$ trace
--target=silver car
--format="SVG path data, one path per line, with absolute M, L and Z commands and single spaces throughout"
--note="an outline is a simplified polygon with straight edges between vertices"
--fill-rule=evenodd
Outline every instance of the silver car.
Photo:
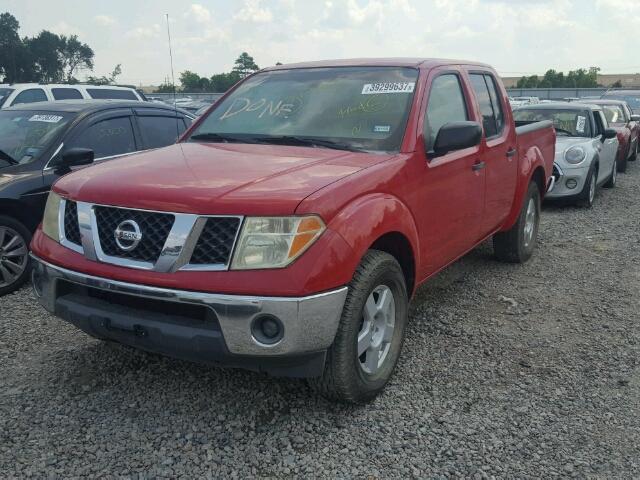
M 551 103 L 524 106 L 514 110 L 514 118 L 517 125 L 543 120 L 552 120 L 556 129 L 557 135 L 553 177 L 554 183 L 545 199 L 565 199 L 588 207 L 592 207 L 598 186 L 614 187 L 617 177 L 616 161 L 618 146 L 616 131 L 610 128 L 601 107 L 597 105 L 583 104 L 572 102 L 555 102 Z

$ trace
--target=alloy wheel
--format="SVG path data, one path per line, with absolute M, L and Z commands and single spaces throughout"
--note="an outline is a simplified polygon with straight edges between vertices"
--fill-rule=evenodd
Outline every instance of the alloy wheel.
M 4 226 L 0 226 L 0 287 L 5 287 L 10 285 L 17 281 L 23 275 L 28 263 L 28 249 L 24 238 L 17 232 L 11 228 Z
M 596 186 L 596 180 L 595 171 L 593 175 L 591 175 L 589 187 L 589 204 L 591 205 L 593 202 L 595 198 Z
M 534 199 L 530 198 L 528 203 L 527 208 L 525 219 L 524 232 L 524 247 L 527 248 L 529 247 L 533 239 L 535 231 L 537 211 L 536 210 L 536 203 Z
M 369 374 L 375 374 L 381 369 L 388 355 L 393 337 L 395 326 L 395 319 L 396 313 L 394 296 L 390 288 L 385 285 L 378 285 L 368 297 L 364 307 L 361 327 L 357 339 L 357 353 L 359 363 L 363 371 Z

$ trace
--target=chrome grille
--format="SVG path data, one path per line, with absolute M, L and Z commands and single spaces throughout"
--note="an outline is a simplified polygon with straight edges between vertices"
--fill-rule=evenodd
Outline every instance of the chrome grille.
M 190 265 L 224 265 L 228 264 L 238 231 L 241 220 L 237 217 L 211 217 L 208 218 L 191 257 Z
M 67 241 L 79 246 L 81 245 L 81 238 L 78 219 L 77 204 L 73 201 L 68 200 L 65 202 L 64 223 L 64 235 Z
M 175 218 L 173 214 L 135 210 L 114 207 L 94 206 L 95 215 L 101 249 L 108 256 L 124 258 L 138 261 L 154 263 L 158 260 L 173 225 Z M 114 233 L 117 227 L 126 220 L 134 220 L 139 226 L 142 234 L 142 238 L 138 246 L 133 251 L 124 251 L 116 243 Z

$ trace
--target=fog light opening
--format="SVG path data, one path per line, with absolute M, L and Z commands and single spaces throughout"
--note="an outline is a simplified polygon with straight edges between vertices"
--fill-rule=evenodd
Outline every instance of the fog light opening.
M 568 179 L 567 178 L 566 184 L 567 188 L 571 189 L 575 189 L 576 188 L 578 183 L 576 179 L 572 178 Z
M 262 315 L 255 318 L 251 326 L 251 333 L 255 341 L 261 344 L 271 346 L 281 341 L 284 335 L 284 327 L 281 321 L 277 317 L 270 315 Z

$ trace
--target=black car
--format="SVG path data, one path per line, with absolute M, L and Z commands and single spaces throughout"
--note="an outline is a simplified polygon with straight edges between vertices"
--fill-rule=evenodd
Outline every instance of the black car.
M 103 161 L 139 151 L 166 146 L 175 142 L 191 123 L 193 116 L 187 112 L 165 105 L 128 101 L 114 101 L 79 100 L 32 103 L 0 110 L 0 295 L 13 291 L 25 281 L 29 272 L 28 246 L 33 232 L 41 220 L 50 187 L 61 176 L 76 168 L 94 161 Z

